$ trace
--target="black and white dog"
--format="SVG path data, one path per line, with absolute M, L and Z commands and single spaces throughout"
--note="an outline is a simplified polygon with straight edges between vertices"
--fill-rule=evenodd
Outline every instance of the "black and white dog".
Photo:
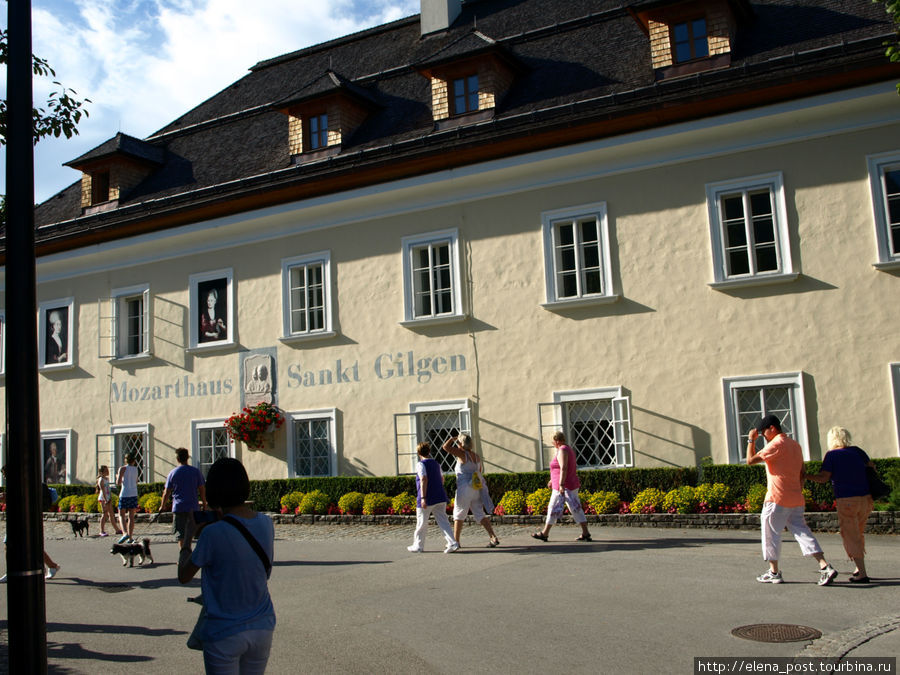
M 89 522 L 86 518 L 81 520 L 78 519 L 69 521 L 72 528 L 73 534 L 76 538 L 79 536 L 84 536 L 89 534 Z
M 134 563 L 134 558 L 138 556 L 138 562 L 139 566 L 143 565 L 145 561 L 149 560 L 150 564 L 154 562 L 150 550 L 149 539 L 145 538 L 138 543 L 133 543 L 113 544 L 111 550 L 111 554 L 118 554 L 122 558 L 123 566 L 133 567 Z

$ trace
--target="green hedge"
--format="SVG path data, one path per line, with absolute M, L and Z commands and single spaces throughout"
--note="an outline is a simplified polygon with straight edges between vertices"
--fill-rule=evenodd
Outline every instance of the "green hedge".
M 724 483 L 737 494 L 744 495 L 753 484 L 766 483 L 764 465 L 725 464 L 696 467 L 671 467 L 586 470 L 578 472 L 583 489 L 592 493 L 600 491 L 618 493 L 622 501 L 629 502 L 645 488 L 657 488 L 665 492 L 686 485 L 695 486 L 701 483 Z M 296 491 L 307 493 L 320 489 L 335 505 L 342 495 L 352 492 L 368 493 L 382 493 L 390 497 L 406 492 L 413 494 L 415 490 L 415 476 L 360 477 L 340 476 L 336 477 L 279 479 L 250 481 L 250 499 L 258 511 L 275 512 L 280 511 L 280 500 L 283 495 Z M 497 473 L 485 475 L 492 498 L 497 504 L 506 492 L 519 489 L 527 495 L 547 486 L 550 472 L 545 472 Z M 804 486 L 811 491 L 814 501 L 830 503 L 834 498 L 830 483 L 822 484 L 807 482 Z M 54 485 L 61 497 L 94 492 L 94 485 Z M 873 460 L 881 476 L 893 468 L 900 472 L 900 458 L 881 458 Z M 162 494 L 164 482 L 138 484 L 139 495 L 150 493 Z M 444 478 L 445 488 L 451 499 L 455 491 L 455 476 L 451 474 Z M 806 471 L 813 474 L 821 468 L 821 461 L 806 462 Z

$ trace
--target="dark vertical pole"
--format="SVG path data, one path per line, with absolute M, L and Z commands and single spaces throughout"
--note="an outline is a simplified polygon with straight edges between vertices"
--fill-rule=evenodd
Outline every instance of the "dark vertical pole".
M 43 532 L 37 362 L 36 290 L 34 239 L 34 174 L 32 115 L 32 82 L 31 0 L 8 0 L 7 131 L 6 195 L 7 201 L 6 251 L 7 355 L 6 361 L 7 455 L 7 536 L 8 616 L 16 619 L 8 621 L 9 667 L 12 673 L 47 673 L 46 644 L 45 593 L 43 573 Z

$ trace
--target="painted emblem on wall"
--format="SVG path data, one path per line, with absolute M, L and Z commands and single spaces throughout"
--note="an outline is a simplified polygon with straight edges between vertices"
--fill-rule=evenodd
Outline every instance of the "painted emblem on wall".
M 270 354 L 256 353 L 246 357 L 243 362 L 243 406 L 254 406 L 260 403 L 274 403 L 274 359 Z

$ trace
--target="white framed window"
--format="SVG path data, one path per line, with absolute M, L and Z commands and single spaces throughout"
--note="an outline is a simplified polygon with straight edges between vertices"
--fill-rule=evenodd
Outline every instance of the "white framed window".
M 190 349 L 201 350 L 234 346 L 234 300 L 233 271 L 229 268 L 189 276 L 190 292 Z
M 118 289 L 114 289 L 109 298 L 98 299 L 99 331 L 98 358 L 122 359 L 145 358 L 151 356 L 150 303 L 149 283 Z
M 422 403 L 411 403 L 409 413 L 396 413 L 394 417 L 396 464 L 397 475 L 414 473 L 417 460 L 416 446 L 421 442 L 428 441 L 432 448 L 432 456 L 440 465 L 443 473 L 453 473 L 456 460 L 454 456 L 444 451 L 442 447 L 446 440 L 461 433 L 471 433 L 471 412 L 468 399 Z
M 138 470 L 138 482 L 150 482 L 152 474 L 150 446 L 150 424 L 134 424 L 132 425 L 116 425 L 110 428 L 110 433 L 96 435 L 95 442 L 96 470 L 102 465 L 107 465 L 110 470 L 111 481 L 113 484 L 119 468 L 125 464 L 124 458 L 127 453 L 134 453 Z
M 41 431 L 42 471 L 43 482 L 50 484 L 66 484 L 71 483 L 74 475 L 74 460 L 73 434 L 72 429 Z
M 46 301 L 39 303 L 38 320 L 39 362 L 39 370 L 69 369 L 75 367 L 74 348 L 74 334 L 76 329 L 73 297 Z
M 309 116 L 308 126 L 309 138 L 309 150 L 318 150 L 327 147 L 328 143 L 328 115 L 325 113 Z
M 228 436 L 224 419 L 216 419 L 214 420 L 206 420 L 192 421 L 191 425 L 192 441 L 192 459 L 194 466 L 200 469 L 205 478 L 213 463 L 222 457 L 235 457 L 234 444 Z
M 809 451 L 803 373 L 795 372 L 779 374 L 723 378 L 723 389 L 725 404 L 726 426 L 730 463 L 740 463 L 746 461 L 746 450 L 749 433 L 766 415 L 776 415 L 781 421 L 782 431 L 802 445 L 804 460 L 809 460 Z
M 793 270 L 783 176 L 779 172 L 752 177 L 707 184 L 706 191 L 713 260 L 714 282 L 710 284 L 713 288 L 725 288 L 792 281 L 800 275 Z
M 405 322 L 442 322 L 460 320 L 466 317 L 462 305 L 462 295 L 458 232 L 455 228 L 422 235 L 403 237 L 402 242 Z
M 900 269 L 900 151 L 868 156 L 867 161 L 870 188 L 873 205 L 876 230 L 877 260 L 875 267 L 881 269 Z
M 579 469 L 598 468 L 629 467 L 634 466 L 630 397 L 623 395 L 621 387 L 602 388 L 554 393 L 553 402 L 538 403 L 538 412 L 540 447 L 538 462 L 540 470 L 547 470 L 553 456 L 552 435 L 557 431 L 563 431 L 569 446 L 575 451 L 577 465 Z
M 288 469 L 290 477 L 316 477 L 337 475 L 336 424 L 336 409 L 293 412 L 289 414 L 289 440 Z
M 282 260 L 282 287 L 283 329 L 282 342 L 335 336 L 332 326 L 332 296 L 330 250 Z
M 900 457 L 900 362 L 889 364 L 890 375 L 892 386 L 894 410 L 895 422 L 895 428 L 897 439 L 897 453 Z
M 545 309 L 575 304 L 614 302 L 620 297 L 613 292 L 608 219 L 605 201 L 576 207 L 549 211 L 541 213 L 544 249 L 546 300 Z

